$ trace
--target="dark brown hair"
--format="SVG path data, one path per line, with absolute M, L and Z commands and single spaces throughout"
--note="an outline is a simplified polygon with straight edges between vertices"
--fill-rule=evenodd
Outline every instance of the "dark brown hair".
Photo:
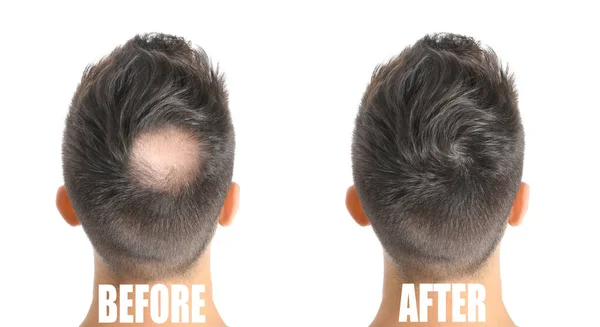
M 180 274 L 188 270 L 207 247 L 217 225 L 217 220 L 232 179 L 235 142 L 224 81 L 201 48 L 192 48 L 189 42 L 174 36 L 154 33 L 136 36 L 95 64 L 86 69 L 72 101 L 66 123 L 63 142 L 63 163 L 65 184 L 72 204 L 95 250 L 116 274 L 149 280 Z M 178 130 L 197 146 L 201 159 L 191 168 L 188 181 L 170 186 L 171 180 L 165 179 L 156 188 L 149 184 L 142 165 L 132 161 L 132 147 L 139 135 L 161 131 L 165 129 Z
M 517 103 L 517 95 L 512 77 L 502 66 L 493 50 L 483 47 L 472 38 L 453 34 L 436 34 L 425 36 L 384 65 L 377 67 L 363 97 L 356 120 L 352 148 L 353 175 L 359 200 L 386 252 L 398 266 L 401 273 L 411 279 L 441 280 L 476 272 L 496 249 L 505 229 L 508 216 L 521 181 L 524 151 L 524 134 Z

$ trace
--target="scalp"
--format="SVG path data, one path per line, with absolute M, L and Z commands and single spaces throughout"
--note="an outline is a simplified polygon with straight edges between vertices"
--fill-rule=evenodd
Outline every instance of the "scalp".
M 190 185 L 199 175 L 202 156 L 202 145 L 195 135 L 182 128 L 169 126 L 149 131 L 144 131 L 134 139 L 131 150 L 130 167 L 133 178 L 143 186 L 162 192 L 176 192 Z

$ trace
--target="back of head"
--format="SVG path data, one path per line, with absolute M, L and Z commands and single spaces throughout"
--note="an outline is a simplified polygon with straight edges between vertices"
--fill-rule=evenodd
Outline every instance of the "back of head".
M 517 104 L 517 97 L 512 77 L 504 69 L 493 51 L 482 47 L 471 38 L 452 34 L 427 35 L 384 65 L 377 68 L 363 97 L 356 121 L 352 149 L 353 175 L 360 202 L 386 252 L 407 279 L 440 281 L 472 274 L 481 268 L 496 248 L 506 227 L 508 215 L 521 181 L 524 146 L 524 135 Z
M 203 49 L 192 48 L 188 42 L 178 37 L 161 34 L 138 35 L 86 70 L 73 98 L 67 119 L 63 142 L 63 162 L 65 185 L 73 207 L 95 250 L 111 270 L 119 276 L 150 280 L 182 274 L 190 268 L 206 249 L 216 228 L 219 214 L 231 183 L 233 168 L 235 141 L 223 79 L 213 67 Z

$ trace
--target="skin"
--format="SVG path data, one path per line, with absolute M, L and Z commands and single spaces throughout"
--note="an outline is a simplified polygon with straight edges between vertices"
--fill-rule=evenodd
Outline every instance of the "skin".
M 502 299 L 502 291 L 500 274 L 499 246 L 481 270 L 475 276 L 449 281 L 443 283 L 475 283 L 482 284 L 486 290 L 485 304 L 486 308 L 486 323 L 445 323 L 437 322 L 438 303 L 435 293 L 430 293 L 428 297 L 433 299 L 433 305 L 428 308 L 428 323 L 409 322 L 403 323 L 398 322 L 401 295 L 403 280 L 398 270 L 389 257 L 384 256 L 384 281 L 382 298 L 379 310 L 370 327 L 384 327 L 399 326 L 408 327 L 412 326 L 443 327 L 458 327 L 467 326 L 490 327 L 516 327 L 508 313 Z M 522 182 L 513 204 L 511 211 L 507 219 L 507 226 L 519 226 L 522 222 L 528 208 L 529 194 L 529 185 Z M 361 226 L 369 226 L 370 222 L 362 208 L 354 186 L 350 186 L 347 192 L 346 199 L 346 206 L 353 219 Z M 446 299 L 446 316 L 450 321 L 452 308 L 452 299 L 450 295 Z M 462 313 L 466 313 L 466 308 L 462 308 Z M 418 302 L 418 289 L 416 289 L 417 298 Z
M 216 308 L 212 294 L 212 281 L 210 267 L 210 246 L 197 261 L 193 268 L 184 276 L 168 280 L 158 281 L 151 283 L 150 288 L 155 284 L 164 284 L 170 289 L 171 284 L 182 284 L 187 286 L 190 291 L 192 284 L 205 284 L 206 292 L 201 294 L 201 299 L 205 300 L 205 304 L 200 313 L 206 316 L 206 323 L 196 324 L 173 323 L 169 321 L 159 326 L 181 326 L 196 325 L 208 327 L 222 327 L 226 326 Z M 94 283 L 94 296 L 87 315 L 80 327 L 107 326 L 156 326 L 152 322 L 148 308 L 146 309 L 143 323 L 113 324 L 98 324 L 98 284 L 111 284 L 116 286 L 118 291 L 118 284 L 131 284 L 136 282 L 116 277 L 107 267 L 95 252 L 94 257 L 95 264 Z M 222 226 L 229 226 L 233 221 L 239 205 L 240 186 L 232 182 L 218 220 L 218 224 Z M 57 192 L 56 201 L 57 209 L 65 221 L 72 226 L 79 226 L 80 223 L 68 197 L 65 186 L 60 186 Z M 133 298 L 133 294 L 129 294 L 129 299 Z M 133 309 L 130 309 L 130 314 L 133 314 Z M 135 308 L 135 299 L 132 306 Z

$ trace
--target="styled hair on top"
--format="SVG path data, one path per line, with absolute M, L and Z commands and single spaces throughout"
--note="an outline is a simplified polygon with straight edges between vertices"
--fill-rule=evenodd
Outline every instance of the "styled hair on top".
M 476 274 L 497 248 L 507 224 L 507 219 L 521 182 L 524 152 L 524 133 L 518 109 L 517 96 L 512 75 L 504 68 L 492 49 L 482 46 L 471 37 L 445 33 L 427 35 L 385 64 L 377 67 L 363 97 L 355 123 L 352 148 L 353 176 L 359 201 L 386 253 L 398 267 L 400 273 L 407 279 L 436 281 Z
M 95 250 L 111 270 L 120 277 L 153 280 L 186 273 L 206 249 L 218 224 L 218 217 L 231 184 L 234 160 L 235 136 L 228 106 L 228 97 L 222 77 L 201 48 L 194 48 L 184 38 L 163 34 L 154 33 L 135 36 L 94 65 L 88 66 L 74 95 L 66 121 L 63 143 L 63 170 L 66 189 L 74 209 Z

